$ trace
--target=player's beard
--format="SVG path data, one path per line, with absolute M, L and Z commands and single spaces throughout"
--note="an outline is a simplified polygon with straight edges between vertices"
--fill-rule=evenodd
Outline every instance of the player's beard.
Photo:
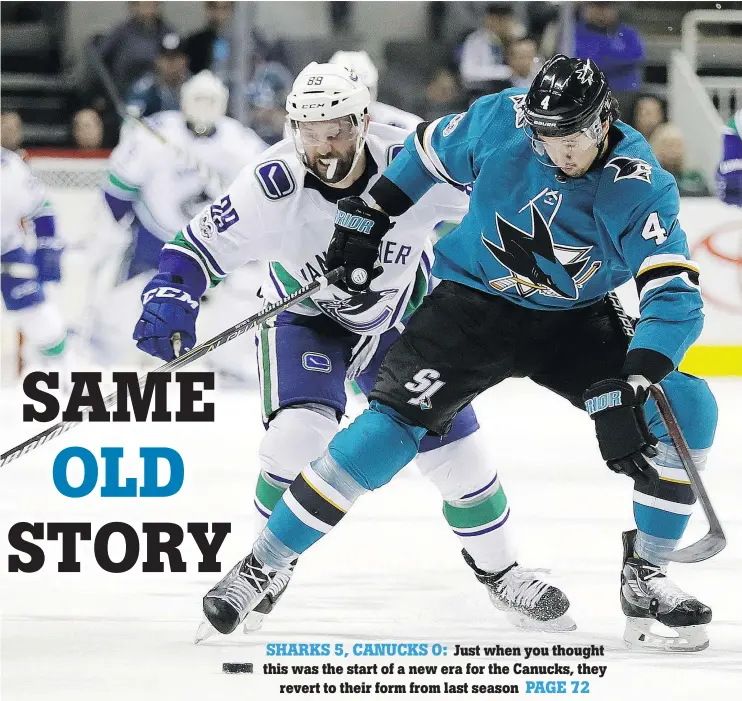
M 332 184 L 339 183 L 347 177 L 352 168 L 355 154 L 354 152 L 339 154 L 334 152 L 327 156 L 322 156 L 316 155 L 310 161 L 308 158 L 308 167 L 313 174 L 325 183 Z

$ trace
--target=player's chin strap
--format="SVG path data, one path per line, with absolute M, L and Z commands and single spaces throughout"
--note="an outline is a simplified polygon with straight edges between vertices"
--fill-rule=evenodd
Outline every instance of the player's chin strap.
M 227 329 L 211 339 L 178 356 L 181 341 L 178 334 L 173 334 L 172 341 L 176 357 L 167 363 L 157 368 L 151 372 L 171 372 L 179 369 L 200 358 L 224 344 L 242 335 L 250 329 L 276 316 L 283 311 L 344 278 L 345 268 L 341 266 L 330 271 L 325 275 L 276 302 L 265 306 L 260 312 Z M 0 455 L 0 467 L 30 452 L 74 427 L 79 426 L 80 422 L 63 421 L 57 423 Z M 114 392 L 103 399 L 106 410 L 116 406 L 118 393 Z M 143 392 L 149 374 L 144 374 L 139 379 L 139 389 Z M 89 407 L 82 410 L 83 421 L 93 408 Z
M 710 558 L 722 551 L 726 545 L 726 538 L 719 520 L 715 512 L 678 422 L 662 388 L 658 384 L 649 386 L 649 394 L 654 399 L 661 417 L 666 426 L 670 438 L 687 474 L 693 490 L 701 506 L 709 525 L 709 531 L 698 541 L 684 548 L 674 551 L 666 556 L 668 560 L 685 563 L 699 562 Z M 626 336 L 630 338 L 634 336 L 634 326 L 631 319 L 624 310 L 615 292 L 610 292 L 607 296 L 617 315 Z

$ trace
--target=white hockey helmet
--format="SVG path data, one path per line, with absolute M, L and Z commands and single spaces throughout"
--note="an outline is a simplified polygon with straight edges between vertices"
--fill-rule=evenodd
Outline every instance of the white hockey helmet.
M 229 91 L 222 81 L 209 70 L 203 70 L 185 82 L 181 88 L 180 99 L 181 110 L 194 131 L 199 135 L 212 132 L 217 121 L 226 114 L 228 103 Z
M 367 129 L 366 117 L 371 99 L 369 91 L 356 72 L 344 66 L 312 62 L 302 70 L 295 80 L 286 102 L 287 117 L 297 152 L 303 164 L 316 175 L 327 182 L 338 182 L 334 166 L 323 176 L 309 161 L 305 148 L 310 142 L 311 137 L 309 123 L 336 122 L 339 131 L 338 136 L 355 142 L 353 157 L 348 169 L 337 173 L 344 178 L 355 165 L 363 152 Z
M 371 94 L 372 100 L 375 100 L 378 93 L 379 72 L 366 51 L 338 51 L 330 58 L 329 63 L 335 65 L 342 65 L 355 71 L 368 88 Z

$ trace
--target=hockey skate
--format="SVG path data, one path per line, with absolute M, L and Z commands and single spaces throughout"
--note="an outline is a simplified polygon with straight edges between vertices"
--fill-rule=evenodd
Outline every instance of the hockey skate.
M 290 581 L 291 576 L 298 559 L 295 559 L 291 564 L 291 568 L 289 572 L 277 575 L 269 587 L 265 596 L 254 609 L 249 612 L 244 620 L 243 633 L 248 634 L 261 630 L 265 616 L 271 612 L 286 589 Z
M 671 652 L 678 651 L 691 652 L 706 649 L 709 644 L 706 626 L 712 619 L 712 610 L 691 595 L 684 592 L 667 577 L 660 568 L 635 555 L 634 548 L 637 530 L 623 532 L 623 564 L 620 594 L 622 610 L 627 617 L 624 638 L 629 648 Z M 676 632 L 676 638 L 649 631 L 656 621 Z
M 559 589 L 539 579 L 536 575 L 547 570 L 524 568 L 515 563 L 504 571 L 495 573 L 486 572 L 478 568 L 467 551 L 462 550 L 465 561 L 474 571 L 476 578 L 486 586 L 492 604 L 499 610 L 506 612 L 506 616 L 510 623 L 521 629 L 554 632 L 564 632 L 576 629 L 576 624 L 567 613 L 570 604 L 565 594 Z
M 283 571 L 274 570 L 262 564 L 251 554 L 236 564 L 229 573 L 204 596 L 203 603 L 204 620 L 199 627 L 195 639 L 196 645 L 216 633 L 231 634 L 244 619 L 246 633 L 257 630 L 262 626 L 263 618 L 271 611 L 286 588 L 293 572 L 294 562 L 289 570 Z

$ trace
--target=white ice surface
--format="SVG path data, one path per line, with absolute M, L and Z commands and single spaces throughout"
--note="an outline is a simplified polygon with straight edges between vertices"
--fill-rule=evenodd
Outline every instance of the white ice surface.
M 604 679 L 592 678 L 590 699 L 662 698 L 713 701 L 738 698 L 742 684 L 742 596 L 738 587 L 742 573 L 742 472 L 742 382 L 711 381 L 720 406 L 720 424 L 705 480 L 730 540 L 725 552 L 702 564 L 673 566 L 674 580 L 714 608 L 710 649 L 699 654 L 650 654 L 626 650 L 622 642 L 623 619 L 618 602 L 621 530 L 632 526 L 630 481 L 611 473 L 600 460 L 589 420 L 565 402 L 525 380 L 512 380 L 487 393 L 476 406 L 512 508 L 512 519 L 523 565 L 552 568 L 552 580 L 569 595 L 579 630 L 568 634 L 526 634 L 513 630 L 493 608 L 461 558 L 457 542 L 442 519 L 438 494 L 409 467 L 388 486 L 363 498 L 338 527 L 303 558 L 289 590 L 260 633 L 246 639 L 240 633 L 195 647 L 191 641 L 200 617 L 200 598 L 220 575 L 197 572 L 198 552 L 188 534 L 183 549 L 187 573 L 143 574 L 140 561 L 128 574 L 107 574 L 96 566 L 90 541 L 79 545 L 80 573 L 57 573 L 62 542 L 43 542 L 48 561 L 37 574 L 8 574 L 8 527 L 19 521 L 88 521 L 94 532 L 106 521 L 127 521 L 140 533 L 142 522 L 230 521 L 233 528 L 218 556 L 224 571 L 246 552 L 252 540 L 252 500 L 261 428 L 256 394 L 222 393 L 217 399 L 216 424 L 85 425 L 0 470 L 0 528 L 2 547 L 0 694 L 3 701 L 167 700 L 278 699 L 279 683 L 300 682 L 298 678 L 263 675 L 266 642 L 317 642 L 400 641 L 442 643 L 449 648 L 448 658 L 412 658 L 416 663 L 466 663 L 472 659 L 451 657 L 454 644 L 551 645 L 605 645 L 606 655 L 589 663 L 609 665 Z M 125 446 L 122 475 L 142 478 L 138 451 L 141 446 L 165 445 L 179 450 L 186 464 L 185 484 L 176 496 L 160 499 L 101 498 L 98 493 L 75 500 L 59 495 L 50 475 L 54 456 L 67 445 L 82 445 L 98 453 L 101 446 Z M 20 423 L 21 396 L 6 391 L 0 401 L 1 448 L 5 450 L 34 432 L 35 426 Z M 449 678 L 438 675 L 416 679 L 423 683 L 463 682 L 517 683 L 523 694 L 528 676 Z M 222 662 L 255 662 L 255 675 L 230 676 L 220 672 Z M 323 678 L 319 681 L 410 681 L 380 676 Z M 343 663 L 407 663 L 407 658 L 348 658 Z M 271 658 L 273 662 L 338 663 L 336 658 Z M 696 515 L 687 537 L 700 537 L 706 522 Z M 120 545 L 114 537 L 111 556 L 120 557 Z M 549 657 L 543 663 L 568 661 Z

